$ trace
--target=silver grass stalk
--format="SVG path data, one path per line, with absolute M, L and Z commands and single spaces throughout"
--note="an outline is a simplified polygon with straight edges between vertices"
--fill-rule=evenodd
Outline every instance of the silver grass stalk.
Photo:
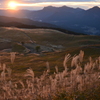
M 2 70 L 2 66 L 0 62 L 0 70 Z
M 58 66 L 55 66 L 56 72 L 57 73 L 59 73 L 58 68 Z
M 8 73 L 9 78 L 11 78 L 12 69 L 9 67 L 10 68 L 6 68 L 6 69 Z
M 6 69 L 6 64 L 4 62 L 3 67 L 3 71 L 7 70 Z
M 77 66 L 77 65 L 79 61 L 79 55 L 78 55 L 74 57 L 73 58 L 71 62 L 71 67 L 76 66 Z
M 32 77 L 30 78 L 26 77 L 26 86 L 23 81 L 15 81 L 17 82 L 10 80 L 12 81 L 5 80 L 8 78 L 7 77 L 5 72 L 8 72 L 6 67 L 4 67 L 4 69 L 2 65 L 2 71 L 1 73 L 2 80 L 1 80 L 0 85 L 1 90 L 0 93 L 0 100 L 9 100 L 7 99 L 14 100 L 20 100 L 18 99 L 25 100 L 34 100 L 38 99 L 38 97 L 42 98 L 44 100 L 49 100 L 51 96 L 51 100 L 53 97 L 54 96 L 56 96 L 56 93 L 60 92 L 60 94 L 63 90 L 67 92 L 68 93 L 79 91 L 81 92 L 82 91 L 93 88 L 93 87 L 98 88 L 98 87 L 100 84 L 100 73 L 99 69 L 98 72 L 95 72 L 94 68 L 98 68 L 99 64 L 100 66 L 100 61 L 98 57 L 94 62 L 93 60 L 89 60 L 83 67 L 84 67 L 84 71 L 86 71 L 86 73 L 84 73 L 80 74 L 82 70 L 81 66 L 80 62 L 81 64 L 80 58 L 76 60 L 77 63 L 73 62 L 76 63 L 73 65 L 77 67 L 75 69 L 68 72 L 66 68 L 67 68 L 66 66 L 65 68 L 62 72 L 58 72 L 58 66 L 55 74 L 47 76 L 47 71 L 46 71 L 38 78 L 34 78 L 34 72 L 33 71 L 31 68 L 28 69 L 26 75 L 27 76 Z M 23 88 L 19 88 L 19 83 L 22 87 Z M 76 57 L 75 55 L 73 58 Z M 34 83 L 33 80 L 33 78 L 34 79 Z M 64 61 L 67 62 L 69 61 Z M 4 80 L 6 81 L 2 81 L 3 80 Z M 5 91 L 2 91 L 3 90 Z
M 81 63 L 83 60 L 84 55 L 84 51 L 80 50 L 79 59 Z
M 2 71 L 1 74 L 1 80 L 4 81 L 5 81 L 6 74 L 5 71 Z
M 72 55 L 68 54 L 65 56 L 64 62 L 63 60 L 63 65 L 66 70 L 67 67 L 67 63 L 71 56 Z
M 22 86 L 24 89 L 25 87 L 24 83 L 20 80 L 19 82 Z
M 13 64 L 16 56 L 16 52 L 12 52 L 10 53 L 11 57 L 11 63 Z
M 47 71 L 48 74 L 50 72 L 50 68 L 48 60 L 46 63 Z
M 80 74 L 82 71 L 82 70 L 81 66 L 77 65 L 76 70 L 76 74 Z
M 19 86 L 16 84 L 13 86 L 16 88 Z
M 34 82 L 34 71 L 30 68 L 25 71 L 28 72 L 24 75 L 28 77 L 29 76 L 30 78 L 31 76 Z

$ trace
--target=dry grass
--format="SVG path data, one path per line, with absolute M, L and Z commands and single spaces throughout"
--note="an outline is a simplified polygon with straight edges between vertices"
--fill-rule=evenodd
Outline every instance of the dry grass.
M 5 41 L 2 39 L 8 40 L 14 42 L 29 42 L 30 40 L 31 38 L 31 40 L 36 42 L 36 43 L 48 46 L 53 45 L 61 45 L 65 47 L 66 48 L 78 47 L 93 45 L 100 44 L 100 36 L 93 36 L 77 35 L 71 35 L 65 34 L 65 33 L 50 29 L 27 29 L 11 28 L 0 28 L 0 38 L 1 38 L 0 40 Z
M 11 66 L 6 66 L 5 64 L 1 64 L 0 68 L 1 72 L 0 81 L 0 90 L 1 88 L 0 95 L 0 99 L 3 100 L 44 100 L 78 100 L 76 99 L 83 100 L 99 100 L 100 98 L 99 94 L 100 90 L 100 57 L 96 57 L 94 60 L 92 57 L 89 57 L 88 61 L 84 63 L 84 52 L 81 50 L 79 54 L 72 56 L 69 54 L 66 55 L 63 64 L 64 66 L 62 71 L 60 72 L 57 66 L 55 68 L 54 74 L 50 74 L 51 68 L 49 62 L 46 62 L 47 70 L 44 71 L 43 74 L 37 77 L 31 67 L 30 65 L 30 68 L 27 68 L 26 72 L 21 76 L 18 77 L 23 77 L 24 80 L 21 80 L 21 78 L 16 80 L 15 77 L 13 77 L 11 73 L 17 74 L 12 71 L 13 67 L 13 65 L 11 69 Z M 11 58 L 11 59 L 13 58 L 14 60 L 15 56 L 15 52 L 14 54 L 14 59 L 12 55 Z M 12 52 L 11 55 L 13 54 Z M 38 66 L 38 61 L 37 64 Z M 92 97 L 91 95 L 92 93 Z
M 3 39 L 8 40 L 12 42 L 18 42 L 25 41 L 29 41 L 29 39 L 24 33 L 21 29 L 16 28 L 12 28 L 8 27 L 10 28 L 0 28 L 0 38 Z M 2 41 L 3 41 L 3 40 L 2 39 Z
M 98 57 L 100 54 L 100 37 L 98 36 L 80 36 L 68 35 L 57 31 L 45 29 L 39 29 L 27 30 L 21 29 L 21 30 L 13 28 L 9 29 L 2 28 L 0 31 L 1 41 L 2 42 L 6 41 L 7 39 L 11 41 L 20 42 L 24 41 L 25 42 L 29 41 L 30 40 L 29 36 L 33 40 L 40 44 L 45 45 L 53 44 L 54 45 L 61 45 L 65 46 L 66 50 L 61 52 L 54 52 L 44 53 L 37 56 L 38 55 L 30 54 L 26 55 L 22 54 L 16 54 L 16 58 L 15 59 L 15 54 L 11 53 L 0 53 L 0 100 L 100 100 L 100 57 Z M 78 52 L 82 49 L 84 51 Z M 85 51 L 85 55 L 84 57 L 84 53 Z

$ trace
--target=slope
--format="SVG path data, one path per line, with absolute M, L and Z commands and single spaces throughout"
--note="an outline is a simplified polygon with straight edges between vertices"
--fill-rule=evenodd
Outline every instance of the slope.
M 51 51 L 66 49 L 81 47 L 84 47 L 96 45 L 100 45 L 100 38 L 99 36 L 95 36 L 81 35 L 74 35 L 66 34 L 62 32 L 56 30 L 50 29 L 24 29 L 8 27 L 9 28 L 5 27 L 7 28 L 0 28 L 0 38 L 1 42 L 6 41 L 6 42 L 8 41 L 13 44 L 14 43 L 24 43 L 24 46 L 28 47 L 29 49 L 32 48 L 30 49 L 37 47 L 35 46 L 40 46 L 42 49 L 43 47 L 42 51 L 49 50 Z

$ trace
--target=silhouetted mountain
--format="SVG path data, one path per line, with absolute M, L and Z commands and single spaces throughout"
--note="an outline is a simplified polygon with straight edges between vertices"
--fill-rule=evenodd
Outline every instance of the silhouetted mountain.
M 94 6 L 94 7 L 87 10 L 87 12 L 92 13 L 99 13 L 100 12 L 100 8 L 98 6 Z
M 76 7 L 77 12 L 84 11 L 84 10 L 78 7 L 77 9 Z
M 56 11 L 57 7 L 49 6 L 45 7 L 41 10 L 48 11 Z
M 33 19 L 31 20 L 36 20 L 40 21 L 44 20 L 49 17 L 57 13 L 61 13 L 55 16 L 57 16 L 57 17 L 61 16 L 62 12 L 63 13 L 65 17 L 65 14 L 70 13 L 74 13 L 78 12 L 83 11 L 83 9 L 79 10 L 80 9 L 76 9 L 69 7 L 65 6 L 59 7 L 47 6 L 49 7 L 45 7 L 41 10 L 37 11 L 34 11 L 31 13 L 32 14 L 27 17 Z M 63 16 L 63 15 L 62 14 L 62 16 Z
M 28 25 L 17 22 L 10 22 L 6 23 L 0 22 L 0 27 L 11 27 L 24 28 L 39 28 L 36 26 L 32 25 Z
M 84 9 L 76 8 L 76 9 L 69 7 L 65 6 L 59 7 L 48 6 L 46 7 L 45 7 L 41 10 L 36 11 L 24 10 L 14 10 L 16 11 L 12 10 L 0 10 L 0 15 L 3 16 L 13 17 L 24 18 L 29 18 L 34 20 L 41 21 L 41 20 L 46 18 L 57 12 L 65 12 L 63 13 L 68 12 L 73 12 L 74 13 L 82 11 Z
M 62 28 L 76 32 L 88 34 L 95 35 L 100 35 L 100 8 L 96 6 L 87 10 L 86 10 L 79 8 L 73 8 L 65 6 L 59 7 L 47 6 L 49 7 L 45 7 L 41 10 L 36 11 L 20 10 L 16 11 L 12 11 L 4 10 L 6 11 L 0 10 L 0 15 L 11 16 L 15 17 L 15 16 L 19 18 L 26 18 L 31 19 L 30 21 L 26 22 L 28 21 L 21 21 L 20 19 L 21 23 L 24 22 L 24 24 L 29 23 L 31 25 L 35 25 L 31 20 L 34 20 L 34 22 L 35 23 L 35 21 L 37 21 L 38 21 L 38 26 L 39 24 L 41 27 L 41 24 L 43 25 L 43 23 L 40 23 L 39 22 L 50 23 L 48 24 L 52 25 L 50 24 L 55 25 L 61 28 Z
M 33 12 L 29 14 L 28 17 L 29 18 L 33 20 L 36 20 L 41 21 L 46 18 L 47 18 L 53 14 L 54 13 L 55 13 L 57 8 L 56 7 L 48 6 L 49 7 L 45 7 L 41 10 L 37 11 L 31 11 Z
M 67 9 L 66 10 L 62 10 L 62 8 L 60 9 L 61 8 L 57 8 L 61 10 L 57 11 L 53 14 L 47 18 L 46 18 L 41 21 L 54 24 L 59 26 L 60 27 L 71 30 L 72 31 L 83 33 L 95 35 L 100 35 L 100 22 L 99 24 L 100 18 L 100 8 L 98 7 L 94 7 L 90 9 L 86 10 L 85 10 L 78 8 L 76 9 L 72 8 L 72 9 L 67 7 L 63 7 Z
M 17 24 L 20 23 L 27 25 L 32 25 L 38 27 L 55 27 L 56 29 L 57 26 L 50 24 L 41 22 L 35 21 L 25 18 L 20 18 L 10 17 L 0 16 L 0 22 L 3 23 L 10 23 L 12 25 L 11 23 L 13 23 L 14 26 L 14 23 L 12 22 L 16 22 Z

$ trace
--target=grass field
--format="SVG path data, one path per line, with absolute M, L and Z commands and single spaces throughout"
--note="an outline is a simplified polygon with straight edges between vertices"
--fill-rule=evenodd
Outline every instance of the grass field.
M 55 52 L 42 54 L 38 55 L 32 54 L 23 55 L 23 54 L 16 55 L 16 58 L 13 65 L 11 63 L 10 59 L 10 55 L 9 53 L 5 54 L 7 53 L 2 54 L 1 52 L 2 57 L 1 55 L 1 59 L 0 59 L 2 64 L 5 63 L 6 63 L 7 66 L 9 67 L 9 66 L 13 69 L 13 73 L 12 73 L 14 78 L 16 77 L 17 79 L 25 74 L 26 70 L 26 69 L 31 68 L 34 70 L 35 76 L 39 76 L 44 72 L 42 71 L 46 70 L 46 62 L 48 61 L 50 65 L 51 73 L 52 75 L 55 71 L 55 66 L 58 66 L 59 70 L 60 71 L 64 70 L 63 63 L 64 58 L 66 54 L 71 54 L 71 56 L 75 56 L 74 55 L 79 53 L 80 50 L 83 50 L 85 52 L 84 63 L 88 61 L 88 59 L 90 56 L 95 59 L 100 55 L 100 48 L 96 49 L 91 47 L 89 48 L 78 48 L 71 50 L 67 50 L 60 52 Z M 68 63 L 69 67 L 70 65 L 70 60 Z
M 0 28 L 0 39 L 3 39 L 8 40 L 14 42 L 29 42 L 31 38 L 32 41 L 34 41 L 39 44 L 46 45 L 51 45 L 49 44 L 56 45 L 61 45 L 65 47 L 65 48 L 72 47 L 76 47 L 74 46 L 78 47 L 83 46 L 87 45 L 85 46 L 91 45 L 100 44 L 100 36 L 94 36 L 78 35 L 72 35 L 66 34 L 62 32 L 56 31 L 58 30 L 46 29 L 26 29 L 10 28 Z
M 71 35 L 60 32 L 55 30 L 47 29 L 29 29 L 7 28 L 0 28 L 0 81 L 0 92 L 0 96 L 1 100 L 8 100 L 8 98 L 12 100 L 12 98 L 17 98 L 16 100 L 27 100 L 35 98 L 34 100 L 100 100 L 99 94 L 100 92 L 100 83 L 99 85 L 100 79 L 99 80 L 100 74 L 100 36 L 77 35 Z M 30 49 L 37 47 L 35 46 L 39 46 L 44 49 L 40 50 L 42 51 L 27 53 L 23 51 L 27 48 Z M 11 54 L 9 50 L 3 50 L 5 49 L 9 49 L 12 51 L 16 51 L 16 56 L 14 62 L 15 63 L 11 63 Z M 72 55 L 69 58 L 68 63 L 66 60 L 65 64 L 66 65 L 67 63 L 68 68 L 67 73 L 66 70 L 66 66 L 65 67 L 64 64 L 65 54 L 66 55 L 70 54 Z M 75 57 L 79 57 L 79 59 L 76 58 L 77 62 L 77 65 L 71 67 L 71 63 L 75 56 L 76 54 L 77 56 Z M 31 77 L 25 77 L 26 71 L 27 69 L 31 71 L 31 73 L 26 75 L 33 75 L 31 79 Z M 47 65 L 49 62 L 50 69 L 50 73 L 46 75 L 47 69 Z M 91 67 L 90 72 L 87 72 L 86 65 Z M 55 51 L 41 52 L 45 51 L 49 48 L 50 49 L 55 49 Z M 77 73 L 78 72 L 77 68 L 79 69 L 81 73 L 75 74 L 75 69 Z M 84 58 L 83 58 L 82 54 L 80 50 L 85 53 Z M 55 70 L 55 66 L 58 66 L 58 73 L 56 69 Z M 42 95 L 38 94 L 41 90 Z M 93 59 L 90 60 L 90 55 Z M 9 77 L 10 73 L 11 70 L 11 77 Z M 81 63 L 81 59 L 82 57 L 83 61 Z M 34 74 L 32 74 L 32 70 L 34 71 Z M 43 76 L 45 76 L 43 81 Z M 41 97 L 44 95 L 43 99 Z M 79 54 L 80 51 L 81 57 Z M 65 71 L 66 75 L 64 76 Z M 51 96 L 52 99 L 50 99 L 50 96 Z M 6 64 L 6 68 L 5 66 L 4 64 Z M 34 91 L 30 91 L 33 89 Z M 69 91 L 71 88 L 71 92 Z M 46 92 L 45 94 L 45 90 L 47 90 Z M 93 85 L 96 84 L 97 86 Z M 32 80 L 35 79 L 35 81 Z M 72 74 L 74 73 L 75 75 Z M 34 76 L 35 73 L 35 78 Z M 79 79 L 80 76 L 80 81 Z M 54 88 L 52 87 L 55 86 Z M 82 92 L 81 90 L 82 87 Z M 49 96 L 48 93 L 50 94 Z M 33 88 L 34 85 L 34 89 Z
M 1 70 L 0 86 L 1 90 L 0 91 L 0 96 L 1 100 L 5 100 L 9 98 L 11 99 L 16 97 L 17 99 L 15 100 L 20 100 L 20 98 L 27 100 L 31 98 L 35 100 L 99 100 L 100 98 L 100 94 L 99 96 L 100 90 L 100 56 L 98 58 L 99 53 L 100 49 L 95 49 L 91 47 L 87 48 L 79 48 L 68 51 L 57 52 L 47 53 L 40 55 L 29 54 L 27 55 L 19 54 L 21 55 L 16 55 L 16 59 L 12 65 L 10 59 L 10 54 L 8 53 L 1 53 L 0 61 L 0 72 Z M 85 50 L 85 56 L 81 56 L 84 55 L 83 51 L 79 55 L 79 50 Z M 80 58 L 77 59 L 77 57 L 82 57 L 82 63 Z M 58 70 L 54 68 L 56 67 L 54 66 L 58 66 Z M 49 62 L 49 66 L 48 68 L 47 61 Z M 10 72 L 11 71 L 12 71 L 11 75 L 9 78 Z M 92 55 L 92 59 L 88 58 Z M 7 65 L 5 68 L 3 63 Z M 68 57 L 68 56 L 70 52 L 71 56 Z M 77 63 L 76 65 L 75 63 L 75 58 Z M 75 64 L 73 67 L 72 63 L 72 61 L 74 65 Z M 78 56 L 73 56 L 76 54 Z
M 31 38 L 31 41 L 35 41 L 37 44 L 46 46 L 50 47 L 52 43 L 52 45 L 60 45 L 64 47 L 61 52 L 56 52 L 40 53 L 38 56 L 34 54 L 22 54 L 17 55 L 15 61 L 13 65 L 10 62 L 10 56 L 9 52 L 8 54 L 4 53 L 3 55 L 1 51 L 1 63 L 5 63 L 6 61 L 7 66 L 12 66 L 14 70 L 13 74 L 17 77 L 18 76 L 16 75 L 20 76 L 20 74 L 24 74 L 25 70 L 30 67 L 35 71 L 36 76 L 42 74 L 42 73 L 46 68 L 46 64 L 47 60 L 50 64 L 51 68 L 51 74 L 54 73 L 56 64 L 58 66 L 60 71 L 61 71 L 64 69 L 62 64 L 64 59 L 64 56 L 69 53 L 73 56 L 74 54 L 78 54 L 80 50 L 83 50 L 85 53 L 86 61 L 88 56 L 96 57 L 100 55 L 100 36 L 95 36 L 77 35 L 71 35 L 60 32 L 55 30 L 47 29 L 27 29 L 9 28 L 1 28 L 0 33 L 0 35 L 1 43 L 6 41 L 8 44 L 7 40 L 13 44 L 14 41 L 14 43 L 19 42 L 26 42 L 26 43 L 30 41 Z M 17 74 L 18 75 L 14 74 L 17 73 Z

